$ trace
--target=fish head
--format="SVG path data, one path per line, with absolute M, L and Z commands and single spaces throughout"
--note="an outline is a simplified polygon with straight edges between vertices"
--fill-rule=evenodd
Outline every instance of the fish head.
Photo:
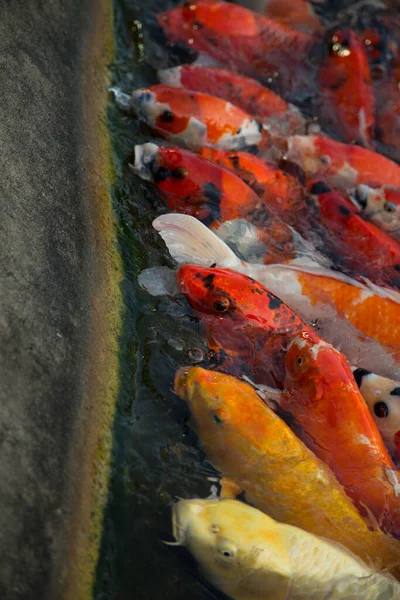
M 378 428 L 386 445 L 395 458 L 400 459 L 400 382 L 372 373 L 362 368 L 357 368 L 353 373 L 363 397 L 368 406 Z
M 134 91 L 131 97 L 131 106 L 137 115 L 139 119 L 146 123 L 151 127 L 156 129 L 166 137 L 176 138 L 177 140 L 182 141 L 182 134 L 186 133 L 189 137 L 187 139 L 187 144 L 191 146 L 191 141 L 198 145 L 204 136 L 206 128 L 204 124 L 193 119 L 186 114 L 195 109 L 189 95 L 183 90 L 161 84 L 157 84 L 148 88 L 142 88 Z M 190 138 L 189 133 L 193 136 L 193 140 Z M 196 130 L 196 123 L 198 126 Z
M 285 387 L 289 390 L 295 390 L 297 394 L 302 398 L 304 402 L 314 402 L 319 398 L 322 392 L 322 382 L 325 372 L 325 362 L 327 367 L 329 362 L 325 354 L 326 348 L 331 348 L 328 344 L 319 338 L 319 336 L 311 330 L 305 330 L 293 336 L 287 347 L 285 363 Z
M 252 386 L 230 375 L 197 367 L 181 367 L 175 375 L 174 392 L 187 403 L 190 410 L 192 423 L 210 460 L 225 471 L 240 473 L 241 469 L 246 474 L 254 462 L 253 458 L 259 459 L 259 447 L 263 448 L 268 439 L 271 454 L 275 452 L 275 436 L 279 436 L 277 422 L 279 418 L 259 398 Z
M 220 208 L 222 193 L 218 169 L 207 161 L 191 152 L 183 150 L 177 147 L 159 147 L 151 143 L 135 146 L 133 160 L 130 166 L 133 172 L 145 180 L 152 181 L 160 191 L 168 207 L 171 211 L 196 217 L 208 226 L 220 219 Z
M 184 265 L 179 268 L 177 276 L 181 291 L 187 298 L 192 307 L 199 312 L 213 316 L 221 322 L 225 320 L 253 322 L 259 327 L 269 323 L 270 312 L 278 309 L 283 303 L 259 283 L 248 276 L 229 269 L 213 268 L 205 268 L 194 265 Z
M 184 265 L 178 270 L 177 277 L 180 290 L 185 296 L 202 323 L 208 330 L 209 343 L 215 349 L 229 355 L 244 372 L 254 375 L 258 373 L 257 380 L 261 381 L 261 370 L 269 380 L 263 382 L 272 385 L 281 385 L 283 360 L 281 349 L 284 342 L 289 334 L 306 326 L 297 315 L 277 297 L 259 283 L 251 278 L 230 269 L 222 269 L 204 268 L 192 265 Z
M 362 213 L 379 227 L 384 230 L 390 232 L 397 231 L 400 227 L 400 189 L 394 186 L 386 185 L 379 188 L 375 188 L 367 185 L 359 184 L 353 193 L 354 202 L 359 208 Z
M 173 532 L 178 543 L 190 551 L 198 563 L 201 573 L 213 584 L 234 597 L 240 597 L 236 594 L 272 591 L 276 592 L 277 586 L 286 585 L 290 575 L 289 563 L 279 531 L 279 524 L 257 509 L 235 500 L 194 500 L 179 500 L 173 507 Z

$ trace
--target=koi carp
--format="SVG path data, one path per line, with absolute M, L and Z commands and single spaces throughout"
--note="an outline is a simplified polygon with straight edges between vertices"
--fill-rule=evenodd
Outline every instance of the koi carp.
M 284 387 L 279 403 L 281 408 L 292 415 L 301 429 L 300 436 L 309 448 L 330 467 L 349 495 L 364 514 L 372 513 L 381 528 L 399 538 L 400 534 L 400 480 L 370 412 L 358 388 L 351 370 L 343 354 L 324 341 L 314 332 L 307 331 L 294 335 L 287 347 Z
M 366 185 L 360 184 L 353 192 L 351 199 L 357 208 L 363 216 L 375 224 L 376 226 L 390 234 L 394 238 L 400 240 L 400 188 L 387 185 L 382 186 L 379 188 L 374 188 Z
M 204 93 L 221 98 L 235 105 L 262 123 L 271 135 L 289 135 L 297 133 L 304 133 L 305 125 L 305 120 L 298 108 L 288 103 L 272 91 L 253 79 L 229 70 L 215 67 L 190 65 L 184 65 L 177 67 L 163 70 L 158 72 L 159 79 L 164 84 L 176 87 L 182 87 L 188 90 Z
M 324 241 L 335 253 L 342 264 L 351 270 L 353 276 L 360 275 L 369 279 L 378 285 L 389 286 L 399 289 L 400 285 L 400 244 L 384 231 L 362 218 L 356 211 L 355 207 L 350 201 L 321 181 L 310 180 L 309 187 L 310 192 L 318 208 L 318 219 L 325 226 L 327 233 Z
M 340 543 L 376 569 L 385 567 L 395 575 L 399 575 L 400 546 L 396 540 L 378 530 L 371 531 L 328 467 L 314 455 L 280 418 L 258 397 L 252 386 L 229 375 L 196 367 L 183 367 L 176 373 L 174 390 L 177 395 L 188 403 L 191 413 L 191 423 L 199 436 L 200 442 L 210 462 L 221 472 L 222 495 L 227 496 L 244 491 L 248 501 L 278 521 L 303 528 L 309 532 Z
M 339 133 L 343 140 L 347 142 L 356 142 L 367 147 L 372 147 L 372 138 L 375 121 L 374 114 L 374 98 L 371 80 L 371 76 L 366 49 L 363 41 L 354 31 L 342 27 L 329 32 L 326 40 L 327 48 L 327 55 L 319 70 L 319 82 L 321 90 L 320 105 L 320 112 L 324 128 Z
M 283 25 L 238 5 L 214 0 L 194 0 L 159 14 L 157 18 L 160 25 L 171 44 L 179 43 L 211 57 L 224 66 L 275 84 L 285 93 L 297 89 L 309 79 L 310 67 L 306 60 L 312 50 L 315 42 L 313 37 L 302 32 L 296 32 Z
M 221 368 L 235 372 L 246 372 L 258 382 L 268 381 L 270 385 L 281 386 L 284 374 L 283 366 L 284 360 L 282 349 L 291 333 L 309 328 L 297 314 L 261 284 L 243 274 L 228 269 L 212 268 L 205 268 L 194 265 L 181 265 L 176 273 L 180 292 L 185 296 L 196 315 L 200 320 L 209 346 L 222 360 Z
M 264 265 L 246 263 L 238 258 L 228 246 L 210 230 L 194 218 L 184 215 L 171 214 L 158 217 L 153 224 L 164 240 L 171 254 L 179 264 L 188 264 L 214 265 L 244 273 L 257 280 L 292 308 L 306 322 L 315 328 L 322 337 L 342 350 L 352 365 L 361 366 L 375 373 L 395 379 L 400 379 L 400 296 L 397 292 L 371 284 L 361 283 L 343 274 L 329 270 L 309 261 L 297 261 L 283 265 L 278 264 Z
M 275 208 L 279 212 L 292 217 L 299 207 L 303 208 L 306 192 L 305 188 L 297 178 L 281 170 L 273 164 L 246 152 L 232 152 L 222 151 L 210 148 L 201 148 L 198 152 L 206 159 L 230 170 L 244 181 L 266 202 L 267 206 Z
M 380 376 L 365 369 L 359 367 L 353 369 L 353 374 L 363 397 L 367 403 L 384 441 L 390 453 L 396 461 L 400 461 L 400 381 L 395 381 L 391 379 Z
M 292 229 L 281 220 L 272 207 L 267 206 L 250 187 L 230 171 L 188 151 L 175 147 L 159 147 L 150 142 L 140 146 L 135 146 L 134 161 L 131 166 L 134 173 L 142 178 L 153 182 L 161 193 L 171 211 L 192 215 L 214 229 L 218 229 L 222 223 L 238 219 L 261 220 L 266 227 L 257 229 L 257 239 L 253 245 L 266 263 L 278 260 L 280 262 L 293 258 L 296 254 L 296 241 Z
M 220 98 L 180 88 L 159 84 L 148 88 L 144 88 L 134 91 L 127 103 L 130 110 L 134 111 L 138 117 L 158 133 L 169 140 L 189 148 L 197 148 L 203 146 L 214 146 L 222 149 L 239 150 L 266 143 L 268 136 L 261 124 L 244 111 Z
M 389 185 L 400 187 L 400 167 L 395 163 L 381 155 L 366 148 L 350 144 L 345 144 L 333 140 L 328 137 L 320 135 L 294 136 L 288 138 L 288 151 L 286 156 L 290 161 L 297 162 L 310 177 L 321 177 L 338 190 L 345 193 L 351 191 L 359 184 L 364 184 L 376 187 L 383 185 Z

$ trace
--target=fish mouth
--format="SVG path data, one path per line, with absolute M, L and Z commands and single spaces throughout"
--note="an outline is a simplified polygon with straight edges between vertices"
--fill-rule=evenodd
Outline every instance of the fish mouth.
M 187 397 L 188 385 L 190 371 L 190 367 L 180 367 L 176 373 L 174 381 L 174 393 L 184 400 Z
M 159 150 L 158 146 L 152 143 L 146 143 L 142 145 L 135 145 L 134 150 L 131 157 L 133 161 L 129 165 L 130 169 L 138 176 L 145 180 L 153 182 L 158 165 L 157 159 Z

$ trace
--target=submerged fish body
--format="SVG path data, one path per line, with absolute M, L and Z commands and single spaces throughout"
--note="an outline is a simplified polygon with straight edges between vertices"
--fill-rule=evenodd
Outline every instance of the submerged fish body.
M 384 185 L 378 188 L 374 188 L 366 185 L 360 184 L 354 191 L 352 200 L 363 216 L 372 222 L 381 229 L 387 232 L 396 239 L 400 239 L 400 188 L 388 185 Z
M 223 222 L 245 219 L 259 223 L 265 227 L 257 229 L 257 244 L 263 251 L 264 262 L 284 261 L 295 257 L 297 245 L 292 229 L 275 214 L 274 207 L 265 202 L 244 182 L 232 172 L 197 155 L 177 147 L 164 147 L 149 143 L 134 147 L 134 161 L 131 165 L 132 171 L 143 179 L 152 181 L 161 193 L 171 211 L 192 215 L 214 229 L 218 229 Z
M 329 32 L 326 40 L 327 50 L 327 56 L 319 71 L 319 83 L 321 91 L 320 99 L 322 123 L 329 126 L 335 133 L 339 133 L 343 140 L 347 142 L 356 142 L 368 147 L 372 145 L 373 128 L 375 123 L 374 112 L 374 98 L 371 80 L 371 76 L 365 44 L 357 33 L 347 28 L 342 27 Z
M 369 279 L 379 285 L 384 285 L 396 288 L 400 288 L 400 244 L 384 231 L 362 218 L 357 212 L 353 204 L 339 193 L 320 181 L 311 180 L 310 185 L 310 191 L 318 207 L 319 219 L 326 227 L 328 234 L 325 238 L 325 242 L 337 255 L 340 261 L 352 271 L 352 275 L 356 277 L 360 275 Z
M 313 36 L 291 30 L 285 26 L 264 17 L 238 5 L 214 0 L 192 0 L 194 1 L 166 11 L 157 16 L 158 21 L 171 43 L 180 43 L 211 57 L 226 67 L 251 75 L 264 80 L 275 81 L 284 93 L 297 87 L 309 79 L 310 67 L 305 60 L 314 45 Z
M 269 132 L 275 135 L 287 135 L 304 132 L 305 122 L 299 110 L 293 105 L 289 104 L 279 96 L 255 80 L 230 70 L 215 67 L 191 65 L 185 65 L 165 70 L 159 72 L 159 77 L 162 83 L 176 87 L 182 87 L 193 91 L 205 93 L 219 97 L 237 106 L 256 119 L 266 125 Z
M 362 598 L 366 600 L 394 600 L 399 597 L 400 585 L 390 577 L 377 573 L 347 551 L 327 541 L 295 527 L 277 522 L 258 510 L 235 500 L 194 500 L 180 500 L 173 508 L 173 532 L 178 544 L 184 546 L 191 552 L 198 563 L 200 571 L 210 582 L 234 600 L 311 600 L 353 600 Z
M 191 92 L 185 89 L 159 84 L 150 87 L 137 90 L 133 92 L 130 101 L 130 106 L 139 118 L 164 137 L 187 148 L 197 148 L 201 146 L 214 146 L 222 149 L 239 150 L 266 142 L 266 134 L 260 123 L 239 108 L 219 98 L 198 92 Z
M 203 157 L 230 170 L 243 180 L 266 202 L 268 206 L 272 207 L 280 213 L 284 213 L 288 218 L 292 218 L 299 208 L 303 209 L 306 190 L 296 177 L 284 172 L 273 164 L 263 160 L 247 152 L 229 152 L 208 148 L 203 148 L 198 151 Z
M 318 32 L 322 30 L 322 26 L 312 7 L 311 3 L 307 0 L 263 0 L 261 3 L 263 6 L 263 11 L 259 10 L 259 12 L 263 12 L 264 15 L 273 20 L 287 26 L 292 29 L 298 30 L 310 34 Z M 246 0 L 246 6 L 250 3 Z M 260 4 L 260 0 L 255 1 Z
M 309 136 L 292 136 L 288 138 L 288 151 L 286 157 L 290 160 L 299 164 L 310 177 L 318 176 L 324 179 L 331 185 L 340 191 L 345 192 L 352 191 L 358 184 L 364 184 L 376 187 L 383 185 L 389 185 L 400 187 L 400 167 L 395 163 L 381 155 L 366 148 L 350 144 L 341 143 L 322 135 L 311 135 Z
M 313 264 L 280 264 L 262 265 L 246 263 L 238 258 L 226 244 L 197 220 L 184 215 L 164 215 L 155 219 L 154 226 L 163 238 L 172 256 L 181 264 L 197 264 L 227 267 L 246 274 L 260 282 L 290 306 L 325 339 L 345 353 L 350 363 L 394 379 L 400 379 L 400 301 L 397 293 L 377 286 L 366 286 L 348 277 Z
M 396 381 L 388 378 L 382 377 L 362 368 L 354 368 L 353 373 L 360 390 L 366 402 L 377 425 L 384 441 L 392 456 L 398 461 L 400 460 L 400 381 Z
M 309 448 L 332 469 L 338 479 L 360 510 L 373 515 L 381 528 L 399 538 L 400 534 L 400 481 L 376 425 L 355 381 L 353 374 L 344 356 L 314 333 L 303 332 L 294 336 L 287 348 L 285 386 L 280 406 L 294 417 L 301 428 L 301 436 Z
M 183 265 L 178 269 L 177 276 L 180 291 L 186 298 L 200 320 L 211 348 L 223 357 L 222 368 L 235 372 L 247 372 L 258 381 L 278 386 L 282 384 L 284 373 L 283 369 L 284 357 L 282 350 L 289 336 L 294 332 L 309 328 L 286 304 L 256 281 L 240 273 L 227 269 L 205 268 L 194 265 Z

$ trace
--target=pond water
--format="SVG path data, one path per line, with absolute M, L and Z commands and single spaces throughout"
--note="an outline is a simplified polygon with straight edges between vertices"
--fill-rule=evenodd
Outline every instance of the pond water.
M 110 98 L 109 121 L 112 135 L 116 181 L 112 191 L 119 241 L 125 273 L 123 289 L 126 311 L 120 349 L 122 383 L 113 433 L 114 441 L 111 484 L 94 595 L 95 600 L 142 600 L 146 599 L 197 600 L 223 597 L 198 576 L 190 558 L 184 551 L 166 546 L 161 541 L 171 539 L 171 505 L 177 497 L 207 497 L 215 490 L 217 474 L 199 448 L 195 436 L 187 425 L 188 415 L 187 406 L 172 393 L 174 375 L 179 366 L 196 364 L 203 359 L 202 365 L 207 365 L 207 350 L 202 341 L 199 326 L 184 298 L 152 297 L 138 287 L 137 276 L 142 270 L 154 266 L 174 266 L 162 241 L 151 225 L 155 217 L 167 211 L 153 186 L 141 180 L 128 171 L 127 160 L 134 146 L 153 139 L 151 132 L 134 118 L 121 112 Z M 115 61 L 111 66 L 112 82 L 126 91 L 157 83 L 155 68 L 179 64 L 179 57 L 168 56 L 160 46 L 152 41 L 152 15 L 177 3 L 155 0 L 121 0 L 115 2 L 115 22 L 117 51 Z M 331 19 L 338 3 L 330 2 L 326 13 Z

